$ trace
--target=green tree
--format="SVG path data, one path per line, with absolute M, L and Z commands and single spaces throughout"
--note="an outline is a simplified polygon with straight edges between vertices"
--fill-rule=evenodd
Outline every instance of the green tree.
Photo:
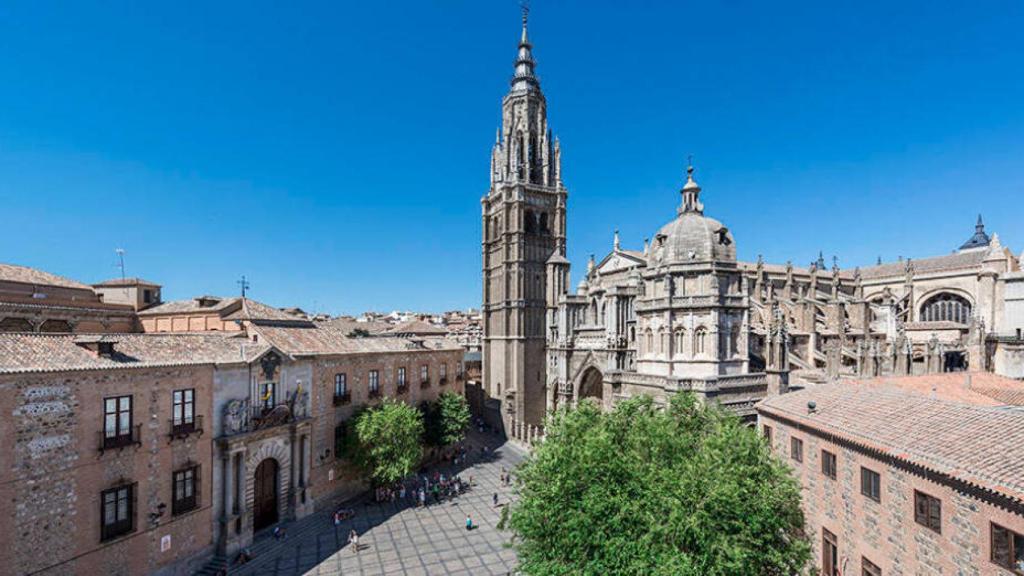
M 647 396 L 624 401 L 608 414 L 586 401 L 576 410 L 556 412 L 548 422 L 545 438 L 519 468 L 518 479 L 520 496 L 505 520 L 515 534 L 521 570 L 530 575 L 572 575 L 787 576 L 800 573 L 810 557 L 797 484 L 784 464 L 772 456 L 758 434 L 718 407 L 706 407 L 690 394 L 679 394 L 662 410 Z
M 463 439 L 471 418 L 468 403 L 463 396 L 452 392 L 445 392 L 439 396 L 435 402 L 429 403 L 425 402 L 420 405 L 420 409 L 424 417 L 425 425 L 425 441 L 428 445 L 441 447 L 453 444 Z
M 410 474 L 416 467 L 420 461 L 422 453 L 420 442 L 423 435 L 423 417 L 417 409 L 404 403 L 387 399 L 381 405 L 364 410 L 355 419 L 355 460 L 363 467 L 374 482 L 381 484 L 395 483 Z

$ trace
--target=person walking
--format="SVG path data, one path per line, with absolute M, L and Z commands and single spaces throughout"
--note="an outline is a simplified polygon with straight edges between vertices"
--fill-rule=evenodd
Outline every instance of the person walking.
M 496 491 L 493 495 L 493 506 L 496 507 L 498 506 L 499 496 L 497 492 Z
M 467 514 L 465 523 L 467 532 L 468 531 L 472 531 L 473 529 L 473 522 L 471 516 Z
M 356 531 L 352 529 L 349 534 L 348 542 L 353 548 L 353 553 L 356 554 L 359 552 L 359 545 L 358 543 L 359 537 Z

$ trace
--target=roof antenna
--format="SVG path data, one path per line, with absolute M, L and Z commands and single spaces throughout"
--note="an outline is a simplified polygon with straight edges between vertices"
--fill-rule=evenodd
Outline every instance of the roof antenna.
M 241 279 L 236 282 L 240 286 L 241 290 L 241 296 L 243 299 L 246 297 L 246 293 L 247 289 L 251 287 L 245 276 L 246 275 L 242 275 Z
M 118 266 L 120 270 L 123 289 L 125 293 L 125 297 L 128 298 L 128 289 L 126 281 L 125 267 L 124 258 L 125 250 L 122 248 L 116 248 L 114 252 L 118 255 L 119 261 Z

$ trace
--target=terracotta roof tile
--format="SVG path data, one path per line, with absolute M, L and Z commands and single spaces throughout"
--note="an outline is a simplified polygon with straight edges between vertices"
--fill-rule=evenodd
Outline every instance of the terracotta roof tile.
M 264 343 L 253 343 L 240 334 L 211 333 L 207 334 L 117 334 L 95 335 L 53 335 L 4 333 L 0 337 L 0 373 L 41 372 L 127 368 L 174 365 L 225 364 L 253 360 L 271 347 Z M 80 344 L 114 341 L 114 353 L 111 357 L 98 356 Z
M 76 281 L 40 270 L 28 267 L 17 265 L 0 263 L 0 281 L 18 282 L 20 283 L 53 286 L 91 290 L 90 286 Z
M 818 386 L 764 400 L 756 406 L 759 412 L 770 417 L 780 417 L 985 489 L 1024 502 L 1024 408 L 1007 405 L 966 386 L 964 374 L 955 374 L 851 383 L 847 382 Z M 1003 380 L 997 387 L 1005 393 L 1015 388 L 1024 389 L 1024 383 Z M 808 413 L 808 401 L 815 401 L 816 411 Z M 995 382 L 983 376 L 979 385 Z M 959 385 L 951 380 L 957 376 Z
M 322 324 L 314 327 L 276 326 L 261 325 L 253 329 L 262 339 L 284 352 L 293 355 L 331 355 L 336 354 L 415 351 L 419 349 L 436 350 L 462 350 L 459 346 L 450 343 L 440 338 L 422 340 L 423 349 L 415 341 L 402 338 L 347 338 L 348 331 Z

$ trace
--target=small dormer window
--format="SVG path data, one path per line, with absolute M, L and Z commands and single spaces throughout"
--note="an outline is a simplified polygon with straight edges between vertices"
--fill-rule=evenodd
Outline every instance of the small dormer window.
M 717 230 L 718 239 L 718 243 L 722 245 L 730 245 L 732 242 L 728 235 L 728 229 L 724 227 Z
M 98 355 L 108 357 L 113 355 L 114 351 L 114 342 L 98 342 L 97 347 L 97 351 Z
M 149 289 L 144 289 L 143 292 L 143 302 L 149 304 L 147 303 L 151 303 L 153 299 L 153 295 L 151 290 Z

